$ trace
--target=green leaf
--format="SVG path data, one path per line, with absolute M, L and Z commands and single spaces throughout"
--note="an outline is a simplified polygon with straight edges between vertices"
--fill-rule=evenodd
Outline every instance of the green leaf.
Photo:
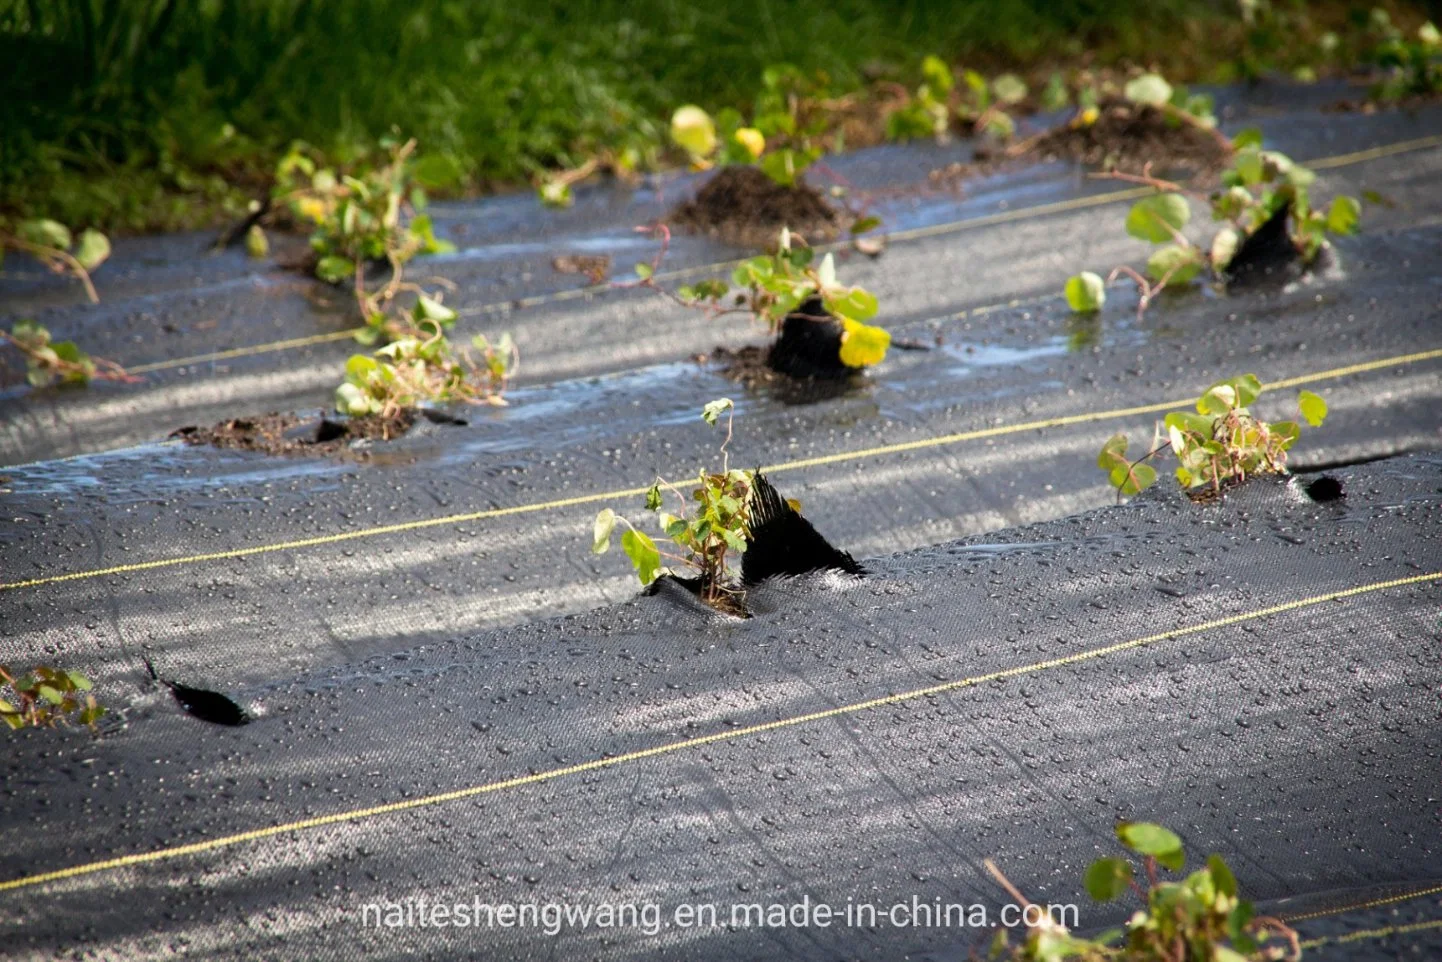
M 1079 313 L 1090 313 L 1099 310 L 1105 302 L 1105 284 L 1100 276 L 1090 271 L 1083 271 L 1067 280 L 1064 291 L 1066 300 L 1071 309 Z
M 47 684 L 40 684 L 37 689 L 37 694 L 44 700 L 52 705 L 59 705 L 64 699 L 62 694 L 55 688 Z
M 649 263 L 639 262 L 634 267 L 635 274 L 643 281 L 651 279 L 654 275 L 654 268 Z
M 1232 139 L 1233 147 L 1238 150 L 1249 148 L 1261 148 L 1263 141 L 1263 132 L 1257 127 L 1247 127 L 1238 132 Z
M 40 218 L 20 222 L 18 232 L 21 238 L 32 244 L 68 251 L 73 242 L 71 232 L 65 225 L 51 219 Z
M 703 408 L 701 418 L 709 425 L 714 426 L 722 413 L 728 410 L 734 410 L 734 402 L 728 398 L 721 398 L 708 402 Z
M 1011 73 L 1005 73 L 995 78 L 992 82 L 992 89 L 998 101 L 1005 104 L 1015 104 L 1025 99 L 1028 93 L 1027 84 L 1016 75 Z
M 456 312 L 437 301 L 425 295 L 419 295 L 415 314 L 418 319 L 432 320 L 443 326 L 448 326 L 454 323 L 458 316 Z
M 1209 254 L 1210 263 L 1213 270 L 1219 272 L 1224 270 L 1231 261 L 1240 245 L 1240 234 L 1234 227 L 1225 227 L 1218 231 L 1213 240 Z
M 411 166 L 411 174 L 415 181 L 426 189 L 437 190 L 449 188 L 458 184 L 462 177 L 463 171 L 458 161 L 448 154 L 430 154 L 415 161 Z
M 1309 425 L 1313 427 L 1318 427 L 1322 425 L 1328 413 L 1328 405 L 1322 397 L 1310 391 L 1301 390 L 1298 397 L 1298 404 L 1300 412 Z
M 1142 199 L 1133 205 L 1126 219 L 1126 229 L 1131 236 L 1154 243 L 1163 243 L 1173 240 L 1173 230 L 1180 230 L 1189 222 L 1191 211 L 1189 205 L 1184 197 L 1176 193 L 1163 193 Z
M 88 271 L 92 271 L 99 267 L 111 254 L 111 245 L 106 235 L 96 230 L 88 228 L 81 233 L 76 251 L 74 255 L 77 261 Z
M 1353 197 L 1342 195 L 1334 198 L 1326 219 L 1326 227 L 1328 231 L 1341 235 L 1351 234 L 1355 232 L 1361 211 L 1360 203 Z
M 943 94 L 949 92 L 954 84 L 954 78 L 952 72 L 946 63 L 940 58 L 934 55 L 924 57 L 921 66 L 921 73 L 930 87 Z
M 356 268 L 355 262 L 347 258 L 335 255 L 328 255 L 320 259 L 316 265 L 315 272 L 317 277 L 323 281 L 334 284 L 339 283 L 354 276 Z
M 93 686 L 92 682 L 85 676 L 79 672 L 69 671 L 65 673 L 73 690 L 86 691 L 91 690 Z
M 860 218 L 853 222 L 849 230 L 852 235 L 859 235 L 882 225 L 882 219 L 877 216 L 873 215 Z
M 604 553 L 609 549 L 611 537 L 615 527 L 617 519 L 615 512 L 610 507 L 598 512 L 593 525 L 593 540 L 592 551 L 595 555 Z
M 1155 73 L 1148 73 L 1133 79 L 1125 85 L 1124 94 L 1128 100 L 1142 104 L 1148 104 L 1160 107 L 1170 102 L 1173 95 L 1173 88 L 1163 77 Z
M 644 506 L 647 510 L 654 511 L 659 510 L 662 504 L 662 495 L 659 481 L 657 481 L 646 491 Z
M 254 224 L 248 229 L 245 239 L 245 245 L 248 256 L 255 259 L 265 258 L 269 252 L 269 244 L 266 234 L 259 224 Z
M 630 559 L 642 584 L 647 586 L 654 581 L 660 572 L 660 554 L 653 540 L 645 534 L 629 528 L 621 537 L 621 546 Z
M 369 414 L 379 409 L 378 403 L 361 388 L 355 384 L 348 381 L 337 387 L 335 394 L 335 407 L 340 413 L 357 417 Z
M 1115 434 L 1103 446 L 1098 456 L 1097 466 L 1103 470 L 1109 472 L 1119 463 L 1123 464 L 1127 463 L 1126 454 L 1129 442 L 1126 436 L 1122 434 Z
M 1150 465 L 1143 463 L 1139 463 L 1131 466 L 1130 473 L 1124 464 L 1112 470 L 1111 476 L 1113 485 L 1119 489 L 1123 495 L 1133 496 L 1150 487 L 1156 481 L 1156 469 Z
M 1233 898 L 1237 893 L 1237 883 L 1235 877 L 1222 857 L 1216 853 L 1208 857 L 1208 867 L 1213 883 L 1219 893 Z
M 673 114 L 670 130 L 672 139 L 695 159 L 699 160 L 710 157 L 715 151 L 718 142 L 715 123 L 707 112 L 693 104 L 679 107 Z
M 805 157 L 796 151 L 788 148 L 764 155 L 759 164 L 760 169 L 777 184 L 786 187 L 795 186 L 798 177 L 809 164 Z
M 856 321 L 866 321 L 875 316 L 879 308 L 877 298 L 866 290 L 859 288 L 852 288 L 840 296 L 823 297 L 826 306 L 833 314 Z
M 1180 870 L 1184 863 L 1182 841 L 1174 832 L 1153 823 L 1124 821 L 1117 824 L 1116 832 L 1119 839 L 1126 847 L 1140 854 L 1153 857 L 1164 867 L 1174 870 Z
M 1132 878 L 1132 867 L 1125 859 L 1110 857 L 1094 861 L 1086 872 L 1084 880 L 1086 889 L 1091 898 L 1099 902 L 1107 902 L 1113 900 L 1126 891 Z
M 1166 278 L 1168 284 L 1185 284 L 1195 278 L 1205 264 L 1201 253 L 1196 247 L 1173 244 L 1155 251 L 1149 258 L 1147 264 L 1147 273 L 1155 281 L 1160 281 Z

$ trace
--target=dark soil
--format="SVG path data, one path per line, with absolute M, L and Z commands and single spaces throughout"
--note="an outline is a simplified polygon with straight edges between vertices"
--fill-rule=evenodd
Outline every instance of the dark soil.
M 1152 105 L 1138 105 L 1122 99 L 1112 99 L 1100 105 L 1098 119 L 1092 125 L 1076 127 L 1066 123 L 1018 146 L 1020 155 L 1040 160 L 1069 160 L 1139 175 L 1149 164 L 1153 174 L 1160 176 L 1179 170 L 1188 170 L 1197 175 L 1215 174 L 1227 166 L 1233 152 L 1226 140 L 1215 132 L 1184 121 L 1179 121 Z
M 751 246 L 766 246 L 774 243 L 783 226 L 813 242 L 835 237 L 845 220 L 844 215 L 829 204 L 821 192 L 801 181 L 791 188 L 779 185 L 755 166 L 734 165 L 720 168 L 700 189 L 694 198 L 679 205 L 668 217 L 669 223 L 691 232 L 710 234 L 728 242 Z
M 1149 167 L 1152 174 L 1158 176 L 1186 172 L 1206 180 L 1229 165 L 1233 152 L 1227 140 L 1216 132 L 1185 121 L 1176 120 L 1158 108 L 1117 98 L 1102 103 L 1096 123 L 1075 127 L 1067 122 L 1026 140 L 1019 141 L 1002 153 L 985 146 L 978 149 L 971 162 L 959 162 L 932 172 L 933 182 L 950 183 L 1029 163 L 1062 160 L 1138 175 Z
M 672 575 L 663 575 L 642 593 L 650 595 L 658 591 L 662 580 L 667 580 L 681 587 L 696 597 L 697 601 L 723 614 L 741 618 L 751 618 L 750 613 L 745 604 L 745 590 L 737 586 L 730 586 L 713 600 L 708 600 L 704 594 L 702 577 L 683 577 Z
M 336 419 L 273 413 L 257 417 L 235 418 L 210 427 L 189 426 L 178 429 L 170 435 L 192 445 L 209 445 L 226 449 L 252 450 L 274 455 L 326 455 L 342 453 L 356 440 L 391 440 L 404 434 L 415 422 L 417 415 L 412 411 L 402 411 L 395 417 L 386 419 L 376 415 L 358 418 Z

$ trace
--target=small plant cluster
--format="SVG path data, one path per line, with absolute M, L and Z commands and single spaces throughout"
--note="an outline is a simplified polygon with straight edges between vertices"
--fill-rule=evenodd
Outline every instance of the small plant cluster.
M 444 332 L 444 327 L 427 319 L 420 326 L 432 332 L 427 336 L 405 335 L 378 349 L 373 356 L 354 354 L 347 361 L 344 382 L 336 389 L 336 410 L 351 416 L 378 416 L 387 422 L 427 402 L 462 402 L 506 406 L 503 391 L 518 362 L 518 352 L 509 334 L 504 334 L 493 344 L 480 333 L 471 339 L 476 355 L 465 349 L 454 350 Z
M 18 675 L 12 673 L 7 666 L 0 665 L 0 718 L 13 730 L 29 727 L 52 727 L 65 722 L 77 723 L 94 728 L 95 722 L 107 712 L 91 694 L 92 684 L 82 673 L 43 666 L 38 666 Z
M 1383 75 L 1371 90 L 1371 97 L 1386 102 L 1393 102 L 1415 97 L 1435 96 L 1442 93 L 1442 32 L 1430 21 L 1420 25 L 1413 38 L 1408 38 L 1391 20 L 1386 10 L 1374 7 L 1370 20 L 1371 30 L 1377 41 L 1367 58 Z
M 311 225 L 310 245 L 315 255 L 314 272 L 319 279 L 335 284 L 351 280 L 358 307 L 369 329 L 360 337 L 364 343 L 376 343 L 391 325 L 388 309 L 392 300 L 404 288 L 403 266 L 417 255 L 453 251 L 455 246 L 436 237 L 430 217 L 425 212 L 427 196 L 417 177 L 414 140 L 399 143 L 392 139 L 383 142 L 389 162 L 348 176 L 318 164 L 304 144 L 295 144 L 277 167 L 271 203 L 288 211 L 297 223 Z M 368 287 L 366 277 L 368 265 L 383 262 L 390 266 L 390 278 L 376 290 Z M 434 163 L 421 169 L 438 181 L 444 172 L 430 170 Z
M 1086 126 L 1097 121 L 1099 104 L 1118 97 L 1140 105 L 1151 105 L 1163 111 L 1174 123 L 1191 123 L 1212 129 L 1216 122 L 1211 95 L 1190 93 L 1185 87 L 1171 85 L 1158 73 L 1144 73 L 1125 81 L 1081 70 L 1068 82 L 1061 72 L 1054 72 L 1035 96 L 1025 82 L 1015 74 L 1001 74 L 989 80 L 975 70 L 962 70 L 959 84 L 951 68 L 939 58 L 928 55 L 922 63 L 923 82 L 912 94 L 904 91 L 887 117 L 887 139 L 904 140 L 931 137 L 944 140 L 955 126 L 966 133 L 985 133 L 1006 141 L 1016 133 L 1015 114 L 1035 108 L 1054 112 L 1075 104 L 1077 111 L 1072 126 Z
M 1126 265 L 1115 268 L 1106 283 L 1094 272 L 1083 272 L 1068 279 L 1063 292 L 1070 307 L 1077 312 L 1094 312 L 1104 306 L 1106 286 L 1120 274 L 1131 276 L 1140 291 L 1139 313 L 1143 312 L 1159 292 L 1171 285 L 1185 285 L 1205 272 L 1222 281 L 1243 248 L 1275 215 L 1290 219 L 1289 239 L 1303 265 L 1312 263 L 1323 248 L 1327 236 L 1355 233 L 1362 207 L 1356 198 L 1339 194 L 1327 208 L 1313 208 L 1309 192 L 1316 174 L 1279 152 L 1261 149 L 1261 132 L 1251 129 L 1239 133 L 1233 142 L 1236 152 L 1231 166 L 1221 176 L 1221 189 L 1209 195 L 1197 195 L 1208 202 L 1213 221 L 1223 224 L 1205 250 L 1182 234 L 1193 214 L 1186 187 L 1145 175 L 1115 173 L 1096 175 L 1154 186 L 1159 192 L 1134 203 L 1125 221 L 1129 235 L 1160 246 L 1148 258 L 1144 276 Z
M 816 263 L 814 250 L 800 237 L 783 228 L 774 252 L 750 258 L 734 268 L 730 279 L 713 278 L 678 287 L 674 293 L 663 290 L 654 278 L 665 253 L 667 236 L 663 231 L 663 246 L 655 261 L 635 265 L 641 286 L 649 286 L 687 307 L 701 308 L 712 318 L 734 312 L 748 314 L 773 335 L 779 332 L 786 318 L 812 298 L 819 298 L 828 313 L 837 319 L 843 328 L 839 353 L 841 363 L 857 369 L 882 362 L 891 343 L 890 333 L 881 327 L 865 323 L 875 317 L 880 306 L 876 297 L 862 287 L 843 285 L 838 281 L 833 254 L 827 253 Z
M 316 277 L 331 284 L 350 280 L 364 324 L 355 337 L 367 346 L 383 343 L 372 355 L 354 354 L 348 359 L 343 383 L 336 389 L 336 410 L 350 416 L 378 416 L 387 421 L 424 403 L 458 401 L 504 405 L 502 394 L 519 358 L 509 334 L 494 342 L 476 334 L 470 348 L 455 348 L 448 338 L 458 314 L 444 304 L 441 295 L 404 280 L 404 267 L 416 256 L 454 251 L 454 245 L 436 237 L 427 209 L 425 185 L 440 186 L 455 182 L 461 174 L 454 162 L 440 155 L 416 160 L 414 140 L 388 140 L 386 164 L 346 176 L 318 164 L 303 145 L 295 145 L 277 169 L 273 200 L 298 222 L 311 224 Z M 389 280 L 374 289 L 367 283 L 367 267 L 382 262 L 389 266 Z M 253 252 L 263 252 L 267 245 L 253 230 L 246 242 Z M 414 306 L 401 306 L 397 296 L 404 292 L 415 296 Z
M 129 374 L 116 362 L 92 357 L 81 349 L 72 341 L 54 341 L 48 329 L 34 321 L 24 320 L 16 323 L 9 332 L 0 330 L 0 343 L 9 343 L 25 356 L 27 382 L 35 387 L 41 387 L 57 382 L 63 385 L 85 385 L 94 379 L 130 382 L 140 380 Z
M 1124 848 L 1142 857 L 1145 888 L 1138 882 L 1133 864 L 1124 857 L 1106 857 L 1091 864 L 1084 877 L 1088 894 L 1098 902 L 1111 902 L 1130 890 L 1143 902 L 1122 928 L 1109 930 L 1091 938 L 1074 935 L 1044 910 L 1024 914 L 1031 923 L 1022 942 L 1012 945 L 1006 929 L 999 930 L 990 947 L 989 958 L 998 962 L 1204 962 L 1294 962 L 1302 956 L 1297 934 L 1278 919 L 1257 915 L 1253 904 L 1239 896 L 1237 880 L 1221 855 L 1211 854 L 1205 865 L 1178 881 L 1161 881 L 1160 870 L 1181 871 L 1186 863 L 1182 841 L 1173 831 L 1149 822 L 1119 822 L 1115 832 Z M 987 867 L 1018 904 L 1028 907 L 1032 905 L 988 859 Z
M 737 593 L 736 580 L 729 567 L 728 556 L 743 553 L 749 540 L 750 496 L 755 472 L 731 469 L 726 449 L 732 438 L 734 403 L 723 397 L 705 404 L 701 417 L 709 425 L 715 426 L 724 412 L 726 416 L 726 436 L 719 449 L 723 461 L 719 471 L 700 470 L 696 484 L 688 496 L 659 476 L 645 494 L 645 509 L 656 514 L 659 528 L 677 549 L 663 552 L 651 537 L 609 507 L 601 511 L 595 519 L 592 551 L 598 555 L 608 551 L 617 522 L 626 526 L 620 541 L 642 585 L 650 585 L 659 575 L 675 573 L 663 564 L 663 558 L 693 570 L 699 579 L 699 596 L 710 605 L 722 606 Z M 664 511 L 664 489 L 676 496 L 679 506 L 677 514 Z
M 1096 461 L 1120 495 L 1133 495 L 1153 485 L 1157 472 L 1148 462 L 1169 449 L 1177 458 L 1176 478 L 1183 489 L 1217 495 L 1225 488 L 1259 474 L 1286 473 L 1287 452 L 1300 437 L 1301 427 L 1296 421 L 1264 422 L 1248 409 L 1265 388 L 1253 374 L 1216 382 L 1196 401 L 1196 413 L 1184 411 L 1168 413 L 1155 431 L 1151 449 L 1135 462 L 1127 458 L 1128 438 L 1121 433 L 1107 440 Z M 1297 400 L 1298 413 L 1311 427 L 1321 427 L 1329 411 L 1325 400 L 1311 391 L 1301 390 Z
M 111 247 L 108 237 L 98 230 L 87 228 L 76 239 L 69 227 L 57 221 L 43 218 L 22 220 L 12 227 L 0 220 L 0 264 L 7 248 L 29 254 L 55 273 L 70 274 L 82 283 L 91 302 L 98 303 L 99 298 L 90 276 L 111 254 Z
M 749 122 L 737 108 L 725 108 L 712 115 L 694 103 L 681 106 L 673 112 L 669 129 L 670 141 L 684 152 L 692 167 L 701 170 L 730 165 L 754 165 L 782 187 L 793 187 L 808 168 L 828 150 L 838 152 L 844 149 L 845 136 L 840 120 L 855 103 L 855 97 L 833 97 L 825 75 L 811 75 L 790 64 L 777 64 L 765 68 Z M 571 186 L 598 170 L 606 167 L 625 177 L 635 172 L 641 155 L 634 150 L 618 159 L 605 152 L 574 168 L 555 172 L 540 180 L 538 192 L 542 202 L 551 207 L 568 207 L 574 202 Z

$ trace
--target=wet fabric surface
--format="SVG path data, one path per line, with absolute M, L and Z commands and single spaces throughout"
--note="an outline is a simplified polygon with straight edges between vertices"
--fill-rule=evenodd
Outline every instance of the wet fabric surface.
M 8 759 L 3 878 L 481 786 L 475 794 L 0 893 L 15 949 L 125 954 L 182 944 L 209 957 L 456 957 L 477 950 L 516 958 L 959 957 L 967 933 L 910 928 L 523 931 L 362 927 L 360 906 L 380 900 L 554 902 L 759 903 L 942 900 L 1001 904 L 980 863 L 991 856 L 1032 899 L 1083 902 L 1078 881 L 1089 859 L 1112 851 L 1112 821 L 1140 817 L 1176 827 L 1194 855 L 1224 853 L 1250 896 L 1263 901 L 1384 886 L 1420 888 L 1442 876 L 1435 788 L 1436 688 L 1442 677 L 1437 617 L 1442 563 L 1442 460 L 1420 456 L 1333 471 L 1347 495 L 1319 505 L 1295 482 L 1256 482 L 1211 508 L 1159 493 L 1120 507 L 866 562 L 867 576 L 818 575 L 753 590 L 749 621 L 716 615 L 674 589 L 578 616 L 444 641 L 233 692 L 258 720 L 230 730 L 191 720 L 157 691 L 107 737 L 22 733 Z M 1118 911 L 1086 905 L 1084 923 L 1115 923 Z

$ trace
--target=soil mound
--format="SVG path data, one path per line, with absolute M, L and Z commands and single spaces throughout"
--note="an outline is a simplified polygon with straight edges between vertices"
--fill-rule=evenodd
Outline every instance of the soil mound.
M 1152 172 L 1159 175 L 1182 168 L 1197 174 L 1213 174 L 1225 168 L 1233 153 L 1230 144 L 1217 132 L 1176 118 L 1155 106 L 1138 104 L 1119 98 L 1102 102 L 1096 122 L 1086 126 L 1061 125 L 1023 144 L 1019 155 L 1039 160 L 1068 160 L 1137 174 L 1150 164 Z
M 717 171 L 700 189 L 694 198 L 679 205 L 669 216 L 670 223 L 691 232 L 711 234 L 729 242 L 758 246 L 773 243 L 778 232 L 785 227 L 811 240 L 835 237 L 843 221 L 842 215 L 828 203 L 820 191 L 800 181 L 791 188 L 778 184 L 757 168 L 749 166 L 727 166 Z

